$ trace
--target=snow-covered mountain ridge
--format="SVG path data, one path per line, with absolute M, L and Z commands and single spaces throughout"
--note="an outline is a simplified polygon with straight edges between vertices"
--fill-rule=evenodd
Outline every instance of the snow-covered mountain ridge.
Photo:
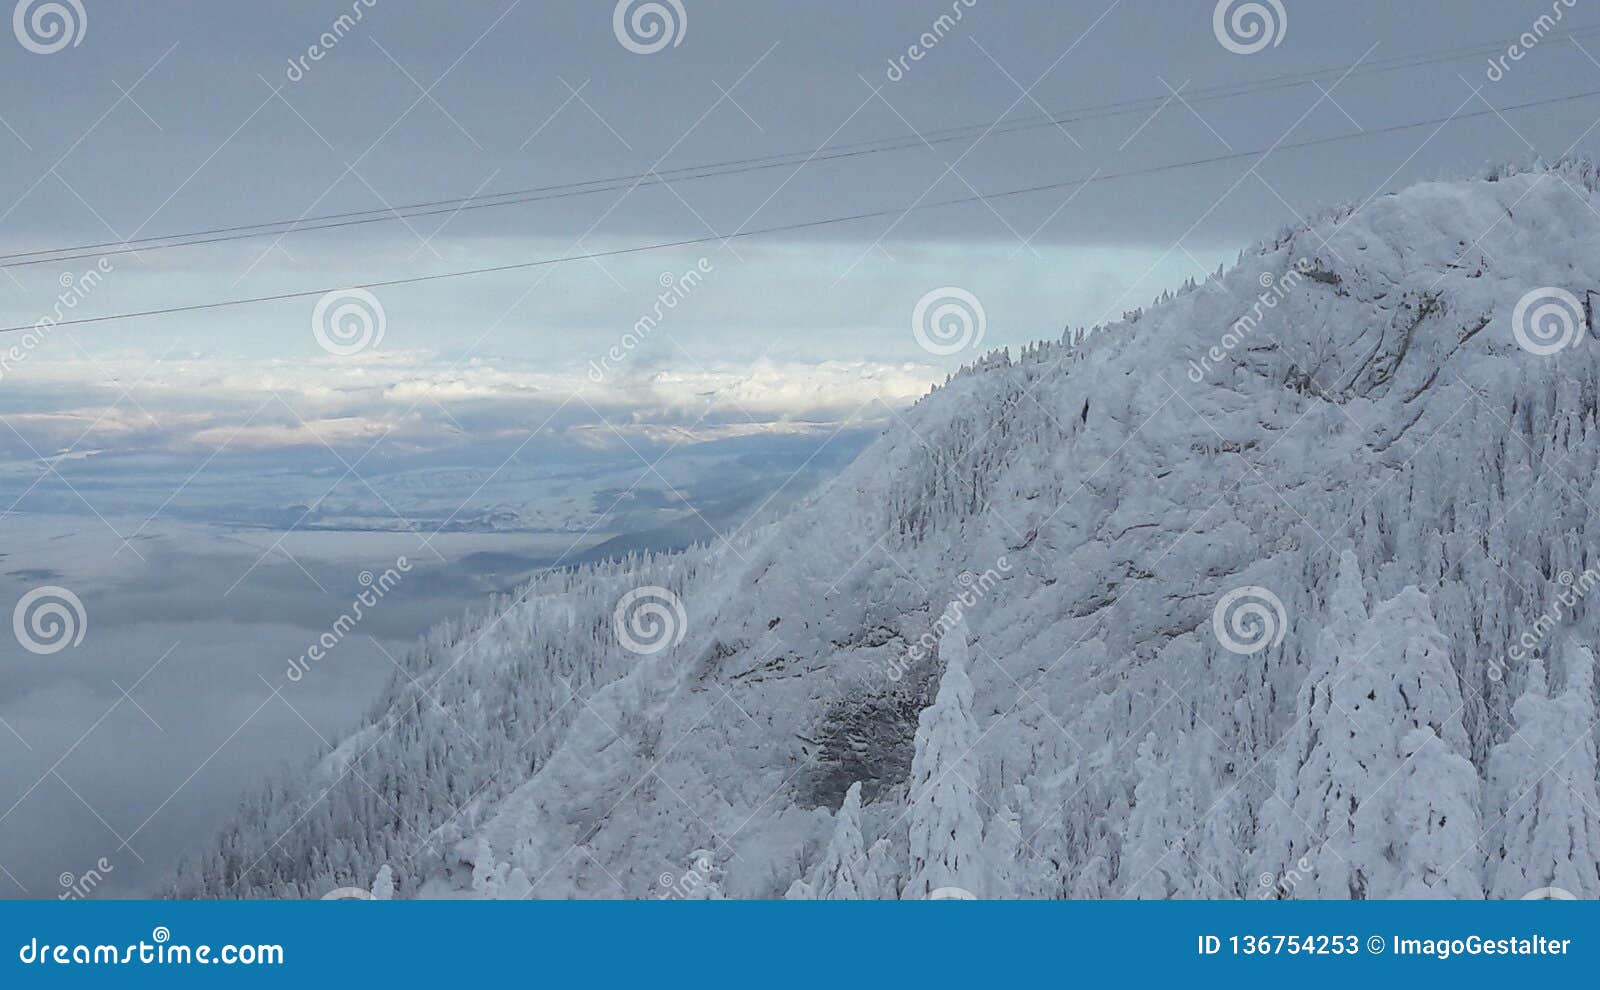
M 789 516 L 730 545 L 543 576 L 520 595 L 437 630 L 414 652 L 372 720 L 302 779 L 260 795 L 209 855 L 184 868 L 171 889 L 178 896 L 317 896 L 392 867 L 401 896 L 663 897 L 668 896 L 1325 897 L 1517 897 L 1543 887 L 1600 897 L 1600 812 L 1593 736 L 1595 610 L 1584 595 L 1599 578 L 1595 414 L 1600 381 L 1587 298 L 1600 284 L 1600 198 L 1591 166 L 1571 164 L 1421 186 L 1322 216 L 1247 253 L 1236 267 L 1095 333 L 986 359 L 922 401 L 827 488 Z M 641 655 L 616 607 L 635 588 L 666 589 L 664 648 Z

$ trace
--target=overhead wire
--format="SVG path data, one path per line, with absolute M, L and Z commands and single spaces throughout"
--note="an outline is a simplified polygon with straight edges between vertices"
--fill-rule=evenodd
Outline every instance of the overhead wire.
M 50 322 L 51 327 L 80 326 L 221 309 L 320 296 L 342 291 L 379 289 L 552 266 L 783 233 L 789 233 L 928 210 L 993 201 L 1086 185 L 1091 183 L 1149 175 L 1390 134 L 1491 115 L 1499 115 L 1600 97 L 1600 88 L 1579 93 L 1325 137 L 1276 144 L 1266 148 L 1224 154 L 989 193 L 980 194 L 845 215 L 683 239 L 446 272 L 416 275 L 359 283 L 181 305 Z M 0 333 L 22 332 L 38 328 L 38 323 L 0 327 Z
M 1004 118 L 929 131 L 922 134 L 827 145 L 818 148 L 630 174 L 375 208 L 94 243 L 0 254 L 0 268 L 15 268 L 183 248 L 522 205 L 681 182 L 691 182 L 768 170 L 835 161 L 1026 131 L 1153 110 L 1179 97 L 1193 105 L 1307 85 L 1324 78 L 1377 74 L 1500 52 L 1504 43 L 1483 44 L 1390 57 L 1347 68 L 1333 67 L 1210 87 L 1183 94 L 1181 89 L 1168 96 L 1114 101 L 1051 114 L 1024 115 L 1004 124 Z M 1546 39 L 1577 38 L 1600 33 L 1600 24 L 1551 33 Z

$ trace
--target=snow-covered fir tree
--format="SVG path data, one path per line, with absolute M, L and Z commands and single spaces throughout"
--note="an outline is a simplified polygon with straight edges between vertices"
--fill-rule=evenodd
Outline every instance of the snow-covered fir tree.
M 1481 897 L 1473 857 L 1464 854 L 1478 839 L 1478 776 L 1463 755 L 1468 742 L 1461 720 L 1463 707 L 1448 642 L 1436 624 L 1426 595 L 1411 586 L 1379 605 L 1368 619 L 1356 556 L 1345 550 L 1329 607 L 1329 623 L 1321 640 L 1323 672 L 1302 690 L 1298 724 L 1283 765 L 1280 798 L 1284 806 L 1271 820 L 1289 854 L 1274 869 L 1287 873 L 1303 860 L 1312 863 L 1311 876 L 1297 880 L 1294 896 L 1320 898 Z
M 1593 654 L 1587 646 L 1571 643 L 1565 646 L 1566 689 L 1555 698 L 1549 696 L 1545 666 L 1537 658 L 1528 665 L 1525 691 L 1513 707 L 1514 731 L 1493 750 L 1489 766 L 1487 815 L 1501 819 L 1490 831 L 1489 897 L 1514 900 L 1542 888 L 1557 888 L 1584 899 L 1600 898 L 1600 795 L 1597 791 Z
M 877 879 L 868 868 L 869 862 L 861 830 L 861 784 L 852 784 L 836 817 L 833 834 L 823 855 L 806 879 L 797 880 L 786 895 L 786 899 L 805 900 L 872 900 L 884 897 L 877 885 Z
M 1241 868 L 1241 852 L 1231 831 L 1237 797 L 1233 784 L 1219 772 L 1211 730 L 1203 728 L 1177 733 L 1168 747 L 1161 747 L 1157 734 L 1149 733 L 1139 747 L 1135 763 L 1138 781 L 1122 847 L 1122 875 L 1129 880 L 1123 896 L 1139 899 L 1226 899 L 1238 896 L 1237 876 Z
M 901 895 L 905 899 L 923 899 L 944 888 L 957 888 L 982 896 L 990 883 L 982 864 L 983 824 L 976 795 L 961 775 L 963 762 L 978 743 L 978 730 L 971 712 L 973 696 L 968 670 L 970 650 L 965 623 L 958 621 L 939 642 L 939 659 L 944 666 L 935 703 L 923 712 L 916 731 L 911 783 L 911 805 L 909 817 L 910 877 Z
M 379 869 L 372 885 L 371 892 L 373 900 L 392 900 L 395 893 L 395 883 L 392 869 L 386 864 Z

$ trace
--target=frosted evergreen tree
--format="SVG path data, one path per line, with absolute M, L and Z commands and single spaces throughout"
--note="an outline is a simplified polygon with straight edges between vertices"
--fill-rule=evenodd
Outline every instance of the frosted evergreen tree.
M 988 897 L 998 899 L 1019 898 L 1024 866 L 1022 856 L 1024 842 L 1020 816 L 1008 806 L 1002 805 L 989 819 L 984 829 L 982 850 L 985 872 L 989 881 Z
M 1401 740 L 1401 765 L 1385 789 L 1386 801 L 1368 803 L 1367 808 L 1386 808 L 1388 816 L 1364 818 L 1358 830 L 1366 844 L 1379 847 L 1386 841 L 1393 843 L 1390 853 L 1398 873 L 1391 885 L 1371 895 L 1392 899 L 1481 899 L 1484 893 L 1478 879 L 1479 785 L 1475 769 L 1466 758 L 1451 750 L 1429 727 L 1414 729 Z
M 1135 764 L 1138 781 L 1122 847 L 1121 874 L 1127 885 L 1124 896 L 1137 899 L 1188 899 L 1239 897 L 1236 880 L 1241 868 L 1241 851 L 1234 831 L 1242 810 L 1232 781 L 1224 781 L 1216 765 L 1216 746 L 1210 730 L 1202 728 L 1180 733 L 1164 752 L 1153 732 L 1140 745 Z
M 496 865 L 492 850 L 486 839 L 479 838 L 473 860 L 472 889 L 483 896 L 492 898 L 496 879 Z
M 1134 767 L 1138 779 L 1122 845 L 1121 875 L 1126 885 L 1123 896 L 1138 899 L 1190 899 L 1238 897 L 1237 877 L 1243 865 L 1236 829 L 1243 810 L 1233 782 L 1224 780 L 1217 766 L 1216 743 L 1209 730 L 1202 728 L 1178 734 L 1169 747 L 1160 748 L 1155 732 L 1149 734 L 1139 748 Z
M 525 900 L 530 898 L 534 887 L 521 867 L 511 868 L 503 887 L 499 894 L 499 899 L 510 900 Z
M 916 732 L 911 782 L 910 835 L 911 878 L 902 892 L 903 899 L 923 899 L 940 888 L 953 887 L 981 895 L 988 885 L 982 866 L 982 822 L 975 795 L 957 773 L 961 760 L 971 752 L 980 736 L 971 713 L 973 690 L 967 672 L 969 648 L 965 621 L 958 621 L 939 642 L 939 657 L 945 667 L 934 704 L 922 712 Z
M 1070 887 L 1070 898 L 1074 900 L 1100 900 L 1115 896 L 1111 891 L 1112 877 L 1112 867 L 1105 856 L 1097 854 L 1089 858 Z
M 1557 887 L 1583 899 L 1600 898 L 1600 800 L 1596 784 L 1596 748 L 1592 731 L 1594 724 L 1594 654 L 1585 646 L 1569 646 L 1566 651 L 1566 688 L 1558 698 L 1549 698 L 1544 665 L 1536 660 L 1529 664 L 1526 690 L 1513 706 L 1515 732 L 1492 750 L 1488 777 L 1489 815 L 1504 815 L 1504 822 L 1492 830 L 1489 866 L 1489 896 L 1514 900 L 1540 888 Z
M 1358 731 L 1376 731 L 1379 717 L 1392 733 L 1401 733 L 1397 746 L 1377 756 L 1399 761 L 1375 782 L 1356 814 L 1355 836 L 1362 859 L 1370 861 L 1367 896 L 1387 899 L 1482 898 L 1473 852 L 1480 834 L 1480 787 L 1476 771 L 1463 754 L 1470 749 L 1461 719 L 1463 705 L 1446 638 L 1437 626 L 1427 595 L 1410 586 L 1375 611 L 1373 625 L 1379 664 L 1361 664 L 1335 693 L 1347 700 Z
M 904 874 L 896 865 L 895 848 L 888 837 L 881 838 L 868 850 L 866 872 L 868 878 L 867 883 L 876 892 L 876 896 L 881 899 L 897 899 L 900 895 L 901 886 L 900 879 Z
M 392 900 L 395 892 L 395 884 L 391 867 L 386 864 L 379 869 L 372 885 L 371 892 L 373 900 Z
M 852 784 L 835 819 L 835 827 L 829 843 L 822 857 L 806 879 L 796 881 L 785 898 L 793 900 L 846 900 L 879 899 L 882 895 L 876 890 L 875 879 L 867 871 L 868 859 L 861 831 L 861 783 Z
M 1275 815 L 1272 828 L 1289 854 L 1271 868 L 1280 874 L 1304 859 L 1313 873 L 1297 882 L 1294 896 L 1316 898 L 1481 897 L 1471 856 L 1460 856 L 1478 837 L 1478 780 L 1463 754 L 1468 748 L 1459 689 L 1445 636 L 1438 630 L 1427 596 L 1412 586 L 1381 605 L 1364 625 L 1365 603 L 1354 554 L 1343 554 L 1315 667 L 1320 671 L 1300 693 L 1299 720 L 1278 792 L 1291 813 Z
M 1342 551 L 1325 608 L 1326 618 L 1311 660 L 1311 671 L 1299 691 L 1295 720 L 1279 764 L 1277 788 L 1263 807 L 1262 873 L 1276 878 L 1294 872 L 1298 878 L 1295 892 L 1301 896 L 1342 899 L 1350 896 L 1347 883 L 1341 891 L 1342 877 L 1320 887 L 1304 874 L 1324 859 L 1336 861 L 1321 845 L 1346 842 L 1350 829 L 1348 793 L 1364 775 L 1339 744 L 1348 738 L 1346 718 L 1334 705 L 1332 686 L 1352 669 L 1367 660 L 1370 639 L 1369 618 L 1359 564 L 1353 550 Z M 1331 740 L 1325 734 L 1330 727 L 1335 734 Z
M 1130 880 L 1126 896 L 1137 899 L 1170 899 L 1183 896 L 1191 890 L 1190 865 L 1183 838 L 1195 823 L 1198 810 L 1190 798 L 1193 782 L 1171 772 L 1172 761 L 1165 759 L 1159 749 L 1157 735 L 1151 731 L 1139 745 L 1135 765 L 1138 781 L 1123 847 L 1122 873 Z

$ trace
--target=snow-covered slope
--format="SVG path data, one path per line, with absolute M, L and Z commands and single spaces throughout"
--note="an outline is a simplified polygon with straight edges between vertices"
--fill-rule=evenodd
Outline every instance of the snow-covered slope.
M 210 856 L 188 866 L 172 887 L 178 896 L 316 896 L 393 866 L 401 896 L 665 897 L 697 896 L 1316 897 L 1516 897 L 1546 886 L 1600 897 L 1600 798 L 1596 794 L 1593 658 L 1600 584 L 1596 344 L 1585 331 L 1587 290 L 1600 287 L 1600 198 L 1589 166 L 1568 166 L 1422 186 L 1319 218 L 1248 253 L 1236 267 L 1109 328 L 981 362 L 924 400 L 817 497 L 744 544 L 542 578 L 523 596 L 436 631 L 412 657 L 376 717 L 309 774 L 254 801 Z M 639 586 L 669 588 L 684 612 L 663 611 L 668 648 L 641 656 L 620 643 L 612 610 Z

